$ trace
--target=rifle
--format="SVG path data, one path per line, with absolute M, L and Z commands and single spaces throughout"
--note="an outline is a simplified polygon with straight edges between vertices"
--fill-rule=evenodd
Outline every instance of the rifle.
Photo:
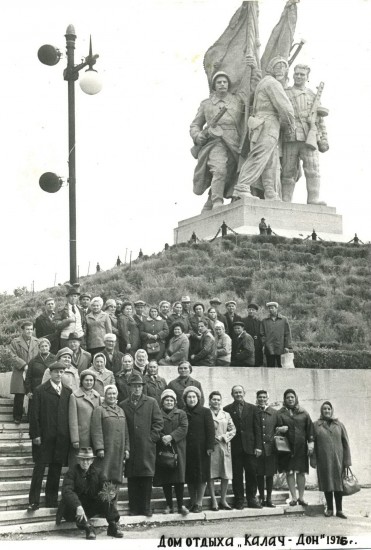
M 223 106 L 220 110 L 211 120 L 207 126 L 201 131 L 201 134 L 206 137 L 220 137 L 223 132 L 222 128 L 217 126 L 217 124 L 227 110 L 227 106 Z M 191 149 L 191 155 L 197 160 L 199 152 L 203 146 L 201 145 L 194 145 Z
M 324 116 L 328 113 L 323 112 L 320 106 L 320 100 L 324 86 L 324 82 L 320 82 L 319 86 L 318 86 L 316 95 L 312 105 L 308 119 L 309 121 L 310 128 L 307 136 L 306 143 L 310 148 L 314 150 L 317 149 L 317 129 L 316 124 L 317 116 Z

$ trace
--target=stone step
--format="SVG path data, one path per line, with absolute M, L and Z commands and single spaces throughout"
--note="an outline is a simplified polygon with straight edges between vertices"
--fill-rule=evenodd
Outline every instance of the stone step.
M 22 431 L 7 431 L 5 432 L 0 432 L 0 445 L 1 445 L 6 441 L 27 441 L 31 442 L 28 432 Z
M 0 479 L 1 483 L 4 483 L 4 479 L 8 480 L 8 481 L 26 478 L 30 479 L 32 475 L 33 469 L 33 464 L 28 466 L 22 465 L 17 467 L 15 466 L 5 468 L 1 467 L 0 470 Z
M 11 411 L 9 412 L 4 411 L 4 413 L 1 408 L 0 411 L 0 423 L 5 422 L 12 422 L 13 420 L 13 415 Z
M 0 455 L 0 468 L 3 467 L 14 466 L 29 465 L 33 465 L 33 462 L 31 454 L 28 456 L 23 456 L 5 457 L 1 457 Z
M 26 441 L 15 441 L 10 442 L 6 441 L 2 441 L 0 447 L 0 456 L 11 457 L 22 455 L 27 455 L 32 456 L 32 444 L 30 440 Z
M 13 410 L 13 405 L 11 404 L 0 404 L 0 415 L 5 414 L 12 414 Z
M 11 422 L 4 422 L 0 421 L 0 433 L 9 432 L 23 432 L 28 434 L 29 430 L 29 424 L 28 424 L 25 419 L 21 424 L 17 425 L 13 422 L 13 417 Z
M 5 406 L 13 406 L 13 400 L 12 398 L 8 398 L 0 397 L 0 407 Z

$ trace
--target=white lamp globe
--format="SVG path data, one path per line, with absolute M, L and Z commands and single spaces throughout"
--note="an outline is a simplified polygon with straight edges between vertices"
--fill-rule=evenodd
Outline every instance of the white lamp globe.
M 103 86 L 102 80 L 98 74 L 94 69 L 87 69 L 79 81 L 80 87 L 82 91 L 89 95 L 94 95 L 100 92 Z

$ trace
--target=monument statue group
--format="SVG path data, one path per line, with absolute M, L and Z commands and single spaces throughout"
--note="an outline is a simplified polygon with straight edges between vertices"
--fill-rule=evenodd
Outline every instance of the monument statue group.
M 193 187 L 195 195 L 201 195 L 208 189 L 208 197 L 202 212 L 222 207 L 225 199 L 229 199 L 233 202 L 245 197 L 274 201 L 292 202 L 295 186 L 304 171 L 308 204 L 325 205 L 320 196 L 319 152 L 324 153 L 329 149 L 324 119 L 329 111 L 320 104 L 324 82 L 319 83 L 316 93 L 307 87 L 311 68 L 303 64 L 295 64 L 293 75 L 293 85 L 289 85 L 288 72 L 304 43 L 294 44 L 298 0 L 288 0 L 278 23 L 274 28 L 261 58 L 259 52 L 258 2 L 245 0 L 232 18 L 226 30 L 213 46 L 205 53 L 204 66 L 210 89 L 210 96 L 202 102 L 190 127 L 190 133 L 194 143 L 191 151 L 197 162 L 194 174 Z

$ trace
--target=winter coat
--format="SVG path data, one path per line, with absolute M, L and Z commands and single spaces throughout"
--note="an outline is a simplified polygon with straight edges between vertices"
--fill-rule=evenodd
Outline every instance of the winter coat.
M 130 457 L 126 464 L 126 475 L 128 478 L 133 477 L 153 477 L 155 471 L 156 449 L 156 443 L 160 438 L 160 434 L 163 429 L 163 418 L 159 407 L 155 399 L 142 395 L 136 406 L 129 398 L 119 404 L 124 411 L 126 416 L 130 440 Z
M 149 374 L 145 374 L 143 378 L 143 382 L 145 382 L 146 390 L 147 390 L 146 394 L 150 397 L 155 398 L 160 407 L 161 403 L 161 396 L 162 392 L 166 389 L 167 384 L 165 379 L 157 375 L 155 381 Z
M 123 353 L 129 352 L 133 357 L 135 353 L 140 347 L 141 340 L 140 335 L 140 330 L 137 323 L 134 318 L 122 314 L 117 317 L 118 327 L 119 350 Z M 130 343 L 131 348 L 127 349 L 127 347 Z
M 76 361 L 75 356 L 72 356 L 72 363 L 77 369 L 79 374 L 84 370 L 90 368 L 92 362 L 92 358 L 90 353 L 81 348 L 80 347 L 79 354 Z
M 25 368 L 33 358 L 37 356 L 39 352 L 38 339 L 32 336 L 29 344 L 29 346 L 21 335 L 13 339 L 9 347 L 9 350 L 12 356 L 12 374 L 10 384 L 10 394 L 25 394 L 25 389 L 23 376 Z
M 188 420 L 188 429 L 186 441 L 186 463 L 185 482 L 193 484 L 199 484 L 210 480 L 210 457 L 207 453 L 207 450 L 214 450 L 215 431 L 211 411 L 198 403 L 193 409 L 185 408 Z
M 292 345 L 291 340 L 291 332 L 288 320 L 285 316 L 278 314 L 275 320 L 269 317 L 262 320 L 261 325 L 261 337 L 264 347 L 266 355 L 282 355 L 284 352 L 284 348 L 291 348 Z
M 165 435 L 171 435 L 173 439 L 171 443 L 173 448 L 177 454 L 177 467 L 173 470 L 161 467 L 156 459 L 155 475 L 153 482 L 153 486 L 161 486 L 167 484 L 184 483 L 185 479 L 186 455 L 186 437 L 188 429 L 188 421 L 186 413 L 182 410 L 175 408 L 169 412 L 161 409 L 162 417 L 163 415 L 164 426 L 161 432 L 161 437 Z M 164 449 L 170 449 L 170 446 L 165 446 L 160 439 L 157 444 L 157 457 L 160 450 Z
M 90 396 L 80 387 L 79 389 L 72 393 L 69 403 L 69 423 L 71 443 L 79 443 L 80 447 L 92 447 L 90 428 L 91 419 L 94 409 L 101 405 L 101 398 L 98 392 L 93 389 Z
M 75 516 L 77 507 L 82 506 L 82 503 L 88 501 L 100 503 L 100 498 L 98 494 L 102 489 L 105 480 L 101 472 L 92 464 L 86 474 L 79 465 L 75 465 L 67 471 L 64 477 L 62 489 L 62 505 L 64 509 L 67 509 L 67 513 L 72 512 L 71 516 Z
M 186 377 L 180 377 L 180 376 L 173 380 L 168 383 L 167 388 L 172 389 L 176 394 L 177 398 L 177 402 L 176 406 L 180 409 L 185 409 L 185 403 L 183 399 L 183 393 L 185 388 L 189 386 L 195 386 L 200 390 L 201 394 L 201 398 L 200 403 L 202 407 L 204 404 L 204 395 L 202 387 L 200 382 L 194 379 L 190 376 Z
M 253 338 L 248 334 L 244 331 L 239 335 L 234 335 L 232 339 L 232 348 L 231 365 L 236 366 L 245 366 L 251 367 L 255 365 L 255 350 Z
M 232 318 L 228 312 L 225 312 L 224 315 L 227 324 L 226 328 L 226 332 L 233 340 L 234 334 L 233 323 L 238 321 L 242 321 L 243 320 L 241 316 L 235 313 L 233 317 L 233 320 Z
M 217 353 L 216 362 L 216 366 L 226 366 L 230 365 L 231 360 L 232 342 L 230 336 L 223 332 L 220 336 L 216 335 L 215 339 L 216 343 L 216 355 Z
M 104 341 L 103 339 L 106 333 L 112 333 L 112 329 L 111 322 L 109 315 L 105 312 L 101 312 L 96 316 L 90 311 L 86 316 L 85 320 L 86 322 L 86 343 L 87 349 L 92 349 L 102 347 L 104 347 Z
M 103 350 L 101 353 L 105 356 L 106 360 L 106 369 L 111 371 L 115 374 L 114 375 L 120 371 L 121 371 L 122 365 L 122 359 L 124 355 L 122 352 L 118 351 L 114 351 L 112 355 L 112 360 L 110 357 L 107 351 Z
M 216 416 L 213 412 L 212 417 L 214 422 L 215 432 L 215 445 L 213 453 L 211 455 L 211 479 L 219 478 L 224 479 L 232 479 L 231 445 L 230 442 L 236 434 L 236 429 L 229 413 L 221 409 Z
M 104 390 L 105 386 L 110 385 L 116 385 L 115 380 L 114 374 L 110 370 L 104 369 L 103 372 L 100 372 L 92 365 L 89 370 L 93 370 L 96 375 L 96 379 L 94 389 L 99 393 L 101 397 L 104 397 Z
M 105 403 L 93 410 L 91 421 L 91 438 L 95 453 L 100 450 L 104 450 L 104 459 L 97 459 L 97 465 L 101 471 L 103 476 L 114 483 L 122 483 L 124 458 L 125 458 L 125 451 L 130 451 L 130 447 L 128 429 L 125 415 L 122 409 L 117 405 L 112 407 Z
M 70 364 L 64 371 L 62 375 L 62 384 L 73 392 L 77 390 L 80 384 L 80 380 L 77 368 Z M 42 383 L 44 383 L 51 378 L 50 372 L 50 368 L 48 367 L 43 374 Z
M 278 412 L 278 426 L 288 426 L 288 432 L 283 435 L 287 436 L 292 453 L 279 454 L 278 459 L 278 467 L 280 472 L 297 471 L 303 473 L 308 473 L 309 469 L 308 460 L 308 450 L 307 443 L 314 441 L 313 428 L 313 424 L 308 412 L 298 406 L 294 408 L 292 416 L 289 409 L 282 407 Z
M 49 380 L 36 388 L 33 397 L 33 403 L 30 421 L 29 435 L 31 439 L 41 438 L 41 443 L 39 457 L 40 462 L 46 464 L 57 463 L 63 465 L 67 463 L 70 441 L 68 408 L 71 390 L 62 385 L 61 395 L 58 395 Z
M 164 344 L 167 337 L 169 333 L 169 329 L 166 321 L 160 317 L 156 319 L 148 318 L 144 320 L 140 328 L 141 336 L 142 348 L 147 350 L 146 343 L 152 343 L 156 341 L 160 342 Z M 157 335 L 157 340 L 150 338 L 149 339 L 149 335 Z
M 260 448 L 265 456 L 272 456 L 275 452 L 275 445 L 274 440 L 275 430 L 278 425 L 278 411 L 269 406 L 264 410 L 264 411 L 258 407 L 257 412 L 259 420 L 259 428 L 261 436 L 262 442 L 262 446 Z
M 254 340 L 255 356 L 255 366 L 259 367 L 263 365 L 263 345 L 261 337 L 261 321 L 252 317 L 248 316 L 243 319 L 245 330 Z
M 42 382 L 43 375 L 45 371 L 50 365 L 56 361 L 56 356 L 50 353 L 44 358 L 39 354 L 29 362 L 28 368 L 25 379 L 25 393 L 33 393 L 37 386 L 39 386 Z
M 344 468 L 351 466 L 351 456 L 348 437 L 345 427 L 339 420 L 333 420 L 330 424 L 324 420 L 320 419 L 314 423 L 314 464 L 311 465 L 316 464 L 319 489 L 324 492 L 343 491 L 342 475 Z
M 216 344 L 215 339 L 211 332 L 208 330 L 202 334 L 200 342 L 200 348 L 198 352 L 193 359 L 192 362 L 193 365 L 206 366 L 215 366 L 216 358 Z
M 183 333 L 188 334 L 190 329 L 189 324 L 189 320 L 188 316 L 184 314 L 178 315 L 173 313 L 169 316 L 170 322 L 170 334 L 172 334 L 172 328 L 175 322 L 176 323 L 180 323 L 182 324 L 184 328 Z
M 50 351 L 54 354 L 56 354 L 59 348 L 60 323 L 54 317 L 50 318 L 48 314 L 45 312 L 36 318 L 34 323 L 36 336 L 39 339 L 43 337 L 48 339 L 51 345 Z
M 232 455 L 235 454 L 245 453 L 250 455 L 254 455 L 256 449 L 262 449 L 262 444 L 261 433 L 259 427 L 259 420 L 256 406 L 249 403 L 243 402 L 241 417 L 238 412 L 238 404 L 234 402 L 224 407 L 224 411 L 229 413 L 236 428 L 236 434 L 231 443 Z
M 172 337 L 167 348 L 166 353 L 169 357 L 167 364 L 174 365 L 178 365 L 182 361 L 188 361 L 189 345 L 189 340 L 186 334 L 182 333 L 181 335 Z

